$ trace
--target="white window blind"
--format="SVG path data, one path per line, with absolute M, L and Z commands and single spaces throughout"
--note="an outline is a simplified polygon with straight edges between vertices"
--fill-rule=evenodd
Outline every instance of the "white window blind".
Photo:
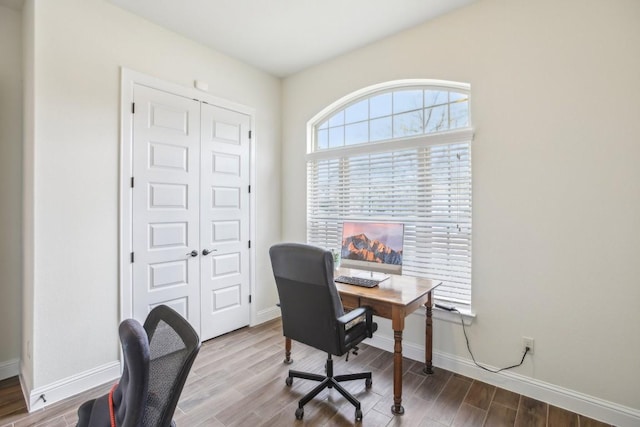
M 403 273 L 443 281 L 443 285 L 436 290 L 436 298 L 469 305 L 471 301 L 471 209 L 472 205 L 471 148 L 472 130 L 468 127 L 460 129 L 399 139 L 330 149 L 321 148 L 307 155 L 307 240 L 311 244 L 327 248 L 340 248 L 343 221 L 359 221 L 403 222 L 405 230 L 403 260 Z

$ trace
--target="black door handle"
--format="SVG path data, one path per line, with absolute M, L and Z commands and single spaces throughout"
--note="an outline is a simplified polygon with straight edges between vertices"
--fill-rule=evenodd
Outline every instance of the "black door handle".
M 203 249 L 202 254 L 203 255 L 205 256 L 213 252 L 218 251 L 215 249 L 210 250 L 208 249 Z
M 198 256 L 198 252 L 195 250 L 190 251 L 192 252 L 185 254 L 190 256 L 192 257 L 194 257 Z

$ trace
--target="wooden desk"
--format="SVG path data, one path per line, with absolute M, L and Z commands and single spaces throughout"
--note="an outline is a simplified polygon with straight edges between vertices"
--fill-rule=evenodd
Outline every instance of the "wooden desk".
M 394 333 L 394 403 L 391 408 L 393 414 L 403 414 L 402 399 L 402 337 L 405 324 L 405 317 L 410 314 L 421 306 L 426 308 L 425 357 L 425 366 L 423 370 L 426 374 L 432 374 L 432 291 L 442 282 L 427 279 L 408 276 L 391 275 L 390 279 L 381 282 L 379 286 L 374 288 L 367 288 L 339 283 L 336 283 L 344 307 L 346 311 L 362 306 L 368 306 L 372 308 L 374 314 L 384 318 L 391 319 Z M 291 340 L 287 338 L 285 344 L 285 363 L 291 363 Z M 340 268 L 335 275 L 351 275 L 351 270 Z

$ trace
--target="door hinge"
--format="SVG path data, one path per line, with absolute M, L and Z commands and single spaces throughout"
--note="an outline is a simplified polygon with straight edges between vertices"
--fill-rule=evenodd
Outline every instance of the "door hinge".
M 249 239 L 248 244 L 248 248 L 251 248 L 251 242 Z
M 253 296 L 249 295 L 249 303 L 252 303 L 252 297 Z
M 135 114 L 135 102 L 133 102 L 132 105 L 132 114 Z
M 251 193 L 251 185 L 249 185 L 248 188 L 248 193 Z
M 252 132 L 253 131 L 249 130 L 248 135 L 249 139 L 252 139 Z
M 130 255 L 130 262 L 133 263 L 134 263 L 134 252 L 131 252 Z
M 130 187 L 133 188 L 134 188 L 134 177 L 131 177 L 130 180 Z

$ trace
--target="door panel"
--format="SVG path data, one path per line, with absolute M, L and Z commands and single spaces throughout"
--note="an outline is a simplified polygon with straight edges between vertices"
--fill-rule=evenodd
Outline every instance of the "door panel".
M 151 308 L 161 304 L 166 304 L 180 312 L 196 329 L 200 330 L 200 277 L 199 256 L 193 257 L 189 253 L 195 249 L 199 255 L 199 237 L 200 104 L 196 101 L 143 86 L 134 85 L 135 113 L 133 117 L 133 176 L 135 180 L 132 196 L 132 249 L 134 253 L 133 274 L 133 301 L 134 317 L 143 322 Z
M 132 267 L 133 310 L 135 318 L 142 321 L 151 309 L 160 304 L 166 304 L 182 314 L 199 333 L 202 341 L 250 324 L 249 294 L 250 290 L 249 209 L 250 116 L 144 86 L 134 85 L 135 113 L 133 118 L 132 150 L 134 186 L 132 190 L 132 249 L 135 257 Z
M 207 104 L 202 104 L 201 185 L 200 237 L 203 248 L 213 252 L 201 257 L 201 299 L 202 335 L 203 341 L 249 324 L 250 320 L 249 294 L 250 290 L 249 273 L 249 187 L 250 116 Z

